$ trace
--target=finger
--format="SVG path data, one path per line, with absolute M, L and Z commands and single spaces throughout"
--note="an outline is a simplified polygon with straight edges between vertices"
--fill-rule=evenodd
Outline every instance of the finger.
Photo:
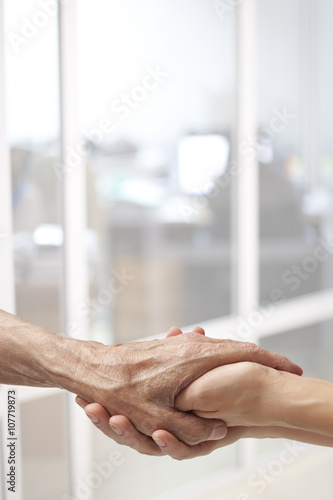
M 104 424 L 110 419 L 110 415 L 108 411 L 101 405 L 97 403 L 90 403 L 86 406 L 85 406 L 84 410 L 88 418 L 97 426 L 102 430 L 102 427 L 104 430 Z
M 78 403 L 84 404 L 84 409 L 87 416 L 94 425 L 105 434 L 120 444 L 127 445 L 143 454 L 156 455 L 160 455 L 160 450 L 151 438 L 139 432 L 125 416 L 117 415 L 110 417 L 110 415 L 102 405 L 95 403 L 89 403 L 82 398 L 76 397 Z M 215 420 L 218 424 L 217 432 L 211 429 L 211 437 L 212 441 L 206 441 L 206 443 L 214 443 L 216 439 L 220 439 L 225 435 L 226 431 L 224 423 L 219 420 Z M 197 426 L 197 421 L 201 424 L 200 419 L 190 416 L 187 416 L 192 419 L 191 425 L 193 434 Z M 207 444 L 201 448 L 196 450 L 202 454 L 210 453 L 211 446 Z M 207 421 L 204 421 L 205 433 L 207 433 Z M 196 438 L 197 443 L 203 439 Z M 174 436 L 173 439 L 180 443 Z M 190 424 L 185 423 L 185 427 Z M 207 452 L 205 451 L 207 447 Z
M 157 445 L 159 446 L 163 454 L 168 455 L 177 460 L 184 460 L 206 455 L 218 448 L 227 446 L 234 443 L 243 436 L 243 428 L 239 427 L 232 427 L 234 428 L 229 428 L 226 437 L 217 441 L 207 441 L 193 446 L 189 446 L 178 440 L 175 436 L 164 430 L 158 430 L 154 432 L 152 436 Z
M 162 453 L 160 449 L 156 444 L 152 438 L 141 433 L 140 434 L 127 417 L 120 415 L 114 415 L 109 420 L 109 425 L 112 431 L 116 431 L 118 435 L 119 429 L 123 435 L 116 437 L 117 443 L 128 446 L 142 454 L 160 456 Z
M 198 326 L 197 326 L 193 328 L 192 332 L 198 333 L 205 336 L 205 331 L 202 327 Z
M 157 444 L 162 443 L 161 450 L 163 454 L 168 455 L 175 459 L 180 460 L 188 459 L 206 455 L 210 453 L 214 450 L 223 447 L 228 446 L 234 443 L 244 436 L 246 428 L 242 427 L 229 427 L 226 437 L 217 441 L 204 442 L 194 446 L 189 446 L 176 439 L 173 435 L 166 431 L 162 430 L 158 430 L 153 433 L 153 438 Z
M 270 367 L 281 371 L 285 371 L 296 374 L 301 376 L 303 373 L 303 369 L 288 359 L 288 358 L 281 354 L 269 351 L 260 347 L 255 344 L 250 344 L 250 351 L 253 350 L 253 356 L 249 356 L 249 358 L 245 360 L 250 361 Z
M 245 361 L 250 361 L 283 371 L 285 371 L 299 375 L 302 375 L 303 371 L 301 367 L 297 365 L 281 354 L 269 351 L 260 347 L 254 343 L 228 340 L 215 339 L 207 337 L 198 336 L 196 332 L 189 332 L 182 335 L 188 340 L 193 339 L 194 343 L 200 342 L 207 342 L 210 346 L 214 346 L 214 350 L 210 350 L 210 363 L 209 370 L 217 366 Z M 200 357 L 201 352 L 198 349 L 197 356 L 195 356 L 195 352 L 190 356 L 192 365 L 194 362 L 194 356 L 196 357 L 196 373 L 198 378 L 205 372 L 200 370 L 208 363 L 205 363 L 206 357 Z M 175 342 L 175 339 L 170 339 L 170 342 Z
M 175 436 L 179 440 L 188 445 L 196 445 L 205 441 L 213 441 L 221 439 L 226 435 L 227 431 L 225 423 L 219 419 L 203 419 L 191 413 L 186 413 L 170 409 L 164 409 L 160 408 L 160 423 L 154 428 L 140 428 L 141 431 L 148 435 L 152 435 L 152 433 L 158 429 L 162 429 L 167 430 Z
M 97 428 L 107 436 L 115 441 L 119 444 L 129 446 L 142 454 L 153 455 L 158 456 L 162 454 L 159 448 L 151 438 L 140 433 L 135 428 L 127 418 L 119 415 L 111 417 L 108 411 L 101 405 L 97 403 L 90 403 L 82 398 L 77 396 L 76 401 L 84 410 L 87 416 L 94 425 Z
M 179 335 L 182 334 L 182 330 L 178 327 L 175 327 L 175 326 L 171 328 L 170 329 L 168 332 L 166 337 L 168 338 L 170 337 L 174 337 Z
M 78 396 L 77 396 L 75 400 L 78 405 L 82 408 L 83 408 L 86 414 L 91 421 L 96 424 L 101 420 L 102 421 L 108 421 L 111 416 L 107 410 L 101 405 L 97 403 L 91 403 L 84 399 Z
M 90 403 L 77 395 L 76 400 L 77 404 L 82 408 L 83 408 L 87 416 L 93 423 L 97 425 L 97 424 L 101 423 L 100 428 L 104 427 L 104 425 L 107 421 L 107 426 L 109 420 L 111 416 L 107 410 L 101 405 L 97 403 Z
M 154 440 L 159 447 L 162 453 L 171 457 L 177 460 L 183 460 L 206 455 L 215 449 L 217 441 L 208 441 L 195 445 L 191 446 L 187 445 L 180 441 L 174 436 L 168 432 L 163 430 L 157 430 L 152 436 Z
M 192 385 L 193 384 L 190 384 L 178 394 L 176 398 L 174 403 L 176 411 L 177 410 L 183 412 L 193 411 L 197 405 L 195 405 L 193 401 L 194 401 L 193 391 L 191 391 Z M 198 381 L 194 383 L 198 384 Z
M 159 448 L 151 438 L 142 434 L 138 431 L 136 429 L 126 417 L 118 415 L 112 417 L 102 405 L 95 403 L 86 405 L 85 410 L 86 414 L 88 417 L 97 428 L 107 436 L 115 441 L 119 444 L 128 446 L 143 454 L 161 456 L 161 452 Z
M 168 332 L 166 337 L 168 338 L 177 336 L 183 333 L 181 329 L 178 327 L 172 327 Z M 198 326 L 197 326 L 193 328 L 192 333 L 198 333 L 202 335 L 205 335 L 205 331 L 202 327 Z
M 219 413 L 221 413 L 217 410 L 207 411 L 197 410 L 193 410 L 193 414 L 201 418 L 208 419 L 216 419 L 219 417 Z
M 83 408 L 89 404 L 89 402 L 81 397 L 80 396 L 76 396 L 75 401 L 81 408 Z

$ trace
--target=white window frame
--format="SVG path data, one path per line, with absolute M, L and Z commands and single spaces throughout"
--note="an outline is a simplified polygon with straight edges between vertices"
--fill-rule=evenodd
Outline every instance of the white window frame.
M 0 288 L 0 308 L 8 311 L 13 314 L 15 313 L 15 292 L 14 269 L 12 245 L 12 223 L 11 176 L 9 150 L 6 131 L 5 100 L 5 61 L 4 42 L 5 38 L 4 29 L 4 0 L 0 0 L 0 107 L 1 111 L 0 116 L 0 231 L 1 243 L 0 254 L 0 273 L 2 285 Z M 8 467 L 6 463 L 6 458 L 8 454 L 6 446 L 8 441 L 7 422 L 7 391 L 4 387 L 0 386 L 0 454 L 1 478 L 5 478 L 8 471 Z M 19 441 L 17 443 L 17 453 L 18 461 L 16 471 L 19 476 L 16 476 L 17 491 L 15 495 L 16 500 L 21 500 L 22 496 L 20 476 L 20 460 Z M 0 490 L 5 500 L 7 497 L 6 479 L 0 481 Z M 19 432 L 19 407 L 17 409 L 17 432 Z
M 213 338 L 233 337 L 241 320 L 257 308 L 259 283 L 258 176 L 258 166 L 256 160 L 248 161 L 236 150 L 234 155 L 242 169 L 235 182 L 233 211 L 233 249 L 235 280 L 234 314 L 217 320 L 207 321 L 202 324 Z M 63 177 L 62 188 L 63 224 L 65 237 L 63 292 L 63 320 L 64 332 L 71 321 L 79 322 L 75 307 L 88 297 L 87 261 L 83 252 L 83 236 L 86 225 L 85 171 L 83 167 Z M 255 136 L 257 131 L 256 64 L 257 46 L 256 12 L 257 0 L 249 0 L 239 3 L 236 9 L 237 84 L 235 145 L 250 136 Z M 78 128 L 77 91 L 77 71 L 73 62 L 77 61 L 76 31 L 77 15 L 77 2 L 73 0 L 59 5 L 59 38 L 61 125 L 61 163 L 65 163 L 66 151 L 80 140 L 80 132 Z M 13 255 L 11 244 L 12 222 L 9 148 L 6 135 L 4 74 L 4 0 L 0 0 L 0 110 L 0 220 L 0 234 L 8 235 L 1 247 L 0 272 L 2 285 L 0 289 L 0 307 L 15 314 Z M 247 340 L 259 342 L 263 338 L 333 319 L 333 288 L 287 301 L 276 306 L 273 311 L 256 331 L 255 337 Z M 68 403 L 68 426 L 70 469 L 69 473 L 73 496 L 75 479 L 91 472 L 91 426 L 76 408 L 71 399 Z M 228 480 L 217 475 L 209 478 L 209 489 L 212 493 L 221 490 L 231 481 L 240 480 L 256 458 L 255 446 L 251 439 L 238 444 L 238 463 L 234 474 Z M 207 498 L 207 480 L 203 479 L 191 486 L 173 494 L 171 498 Z M 50 389 L 20 388 L 20 402 L 46 397 L 55 390 Z M 3 404 L 0 409 L 2 445 L 6 436 Z M 88 339 L 88 334 L 82 323 L 79 328 L 82 339 Z M 8 498 L 3 480 L 0 485 L 4 499 Z M 4 466 L 4 451 L 2 450 L 0 465 Z M 20 500 L 23 495 L 19 492 L 16 498 Z
M 85 249 L 86 211 L 86 185 L 85 166 L 83 162 L 75 170 L 61 176 L 62 216 L 62 224 L 64 235 L 63 264 L 63 281 L 61 302 L 63 311 L 63 330 L 65 334 L 71 335 L 71 324 L 76 323 L 75 337 L 84 340 L 88 340 L 88 330 L 83 318 L 76 313 L 78 304 L 86 303 L 89 295 L 88 266 Z M 60 165 L 66 165 L 66 153 L 72 147 L 76 147 L 81 137 L 78 122 L 77 80 L 77 0 L 58 4 L 59 20 L 59 50 L 60 124 Z M 68 394 L 67 399 L 68 447 L 70 468 L 69 475 L 69 485 L 71 493 L 74 497 L 77 478 L 86 477 L 91 471 L 92 429 L 90 424 L 87 420 L 82 418 L 82 411 L 73 401 L 73 395 Z

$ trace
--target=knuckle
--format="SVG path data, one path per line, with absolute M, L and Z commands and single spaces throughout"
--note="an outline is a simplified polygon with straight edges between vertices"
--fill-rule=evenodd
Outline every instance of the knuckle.
M 186 440 L 184 440 L 185 443 L 190 446 L 194 446 L 203 442 L 209 439 L 212 429 L 210 425 L 208 424 L 200 423 L 200 421 L 196 423 L 194 421 L 191 425 L 191 433 L 187 432 L 186 436 Z
M 182 334 L 183 338 L 194 339 L 198 339 L 200 336 L 201 335 L 196 332 L 192 331 L 190 332 L 186 332 Z
M 183 344 L 179 347 L 178 354 L 179 355 L 183 358 L 189 359 L 198 356 L 202 351 L 202 344 L 194 341 L 192 342 L 187 342 Z
M 200 443 L 201 442 L 200 437 L 200 436 L 191 435 L 193 436 L 187 436 L 186 439 L 186 444 L 189 446 L 194 446 Z
M 201 410 L 206 408 L 211 402 L 212 397 L 211 394 L 212 389 L 210 384 L 203 378 L 200 378 L 195 381 L 195 391 L 191 389 L 190 385 L 188 391 L 189 392 L 188 396 L 190 400 L 191 410 Z
M 181 432 L 175 433 L 174 435 L 181 441 L 187 445 L 190 446 L 194 445 L 198 443 L 198 437 L 196 431 L 197 427 L 194 425 L 190 426 L 192 427 L 188 427 Z
M 250 342 L 246 342 L 248 343 L 245 343 L 247 349 L 250 355 L 253 357 L 257 356 L 260 353 L 261 349 L 257 344 Z

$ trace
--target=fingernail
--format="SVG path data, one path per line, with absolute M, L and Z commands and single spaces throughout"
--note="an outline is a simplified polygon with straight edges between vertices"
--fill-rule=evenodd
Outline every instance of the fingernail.
M 76 396 L 75 401 L 82 409 L 85 405 L 84 403 L 83 400 L 80 399 L 82 398 L 77 397 Z
M 110 427 L 117 435 L 122 436 L 124 433 L 122 429 L 118 427 L 113 424 L 109 423 Z
M 85 412 L 87 416 L 91 421 L 92 422 L 96 424 L 99 423 L 100 419 L 99 421 L 99 418 L 98 418 L 93 415 L 89 414 L 90 413 Z
M 225 437 L 227 433 L 227 430 L 225 426 L 221 425 L 214 428 L 210 436 L 209 440 L 217 440 L 221 439 Z
M 154 440 L 157 445 L 162 448 L 166 446 L 166 443 L 162 440 L 158 438 L 153 437 Z

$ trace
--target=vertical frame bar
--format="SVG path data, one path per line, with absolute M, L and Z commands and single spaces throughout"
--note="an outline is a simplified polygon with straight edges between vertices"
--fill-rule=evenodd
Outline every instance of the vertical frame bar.
M 319 86 L 318 82 L 319 76 L 319 43 L 318 39 L 319 33 L 319 18 L 321 6 L 321 1 L 315 4 L 310 0 L 304 1 L 300 3 L 300 19 L 301 37 L 300 41 L 301 51 L 301 66 L 300 109 L 302 110 L 301 135 L 302 152 L 308 178 L 307 186 L 310 191 L 315 189 L 318 185 L 318 172 L 320 164 L 320 160 L 318 148 L 318 131 L 319 127 L 318 98 Z
M 249 0 L 241 3 L 237 9 L 236 24 L 237 95 L 236 100 L 236 145 L 237 149 L 236 156 L 240 172 L 236 179 L 235 188 L 235 250 L 237 258 L 236 275 L 236 289 L 237 293 L 236 312 L 240 315 L 248 314 L 258 304 L 259 287 L 258 283 L 259 267 L 259 232 L 258 171 L 258 163 L 257 158 L 246 154 L 246 145 L 257 136 L 258 125 L 257 112 L 257 32 L 256 19 L 257 13 L 256 0 Z
M 66 164 L 68 151 L 82 147 L 78 125 L 77 76 L 77 0 L 71 0 L 71 2 L 59 2 L 59 62 L 60 84 L 60 162 L 62 167 L 58 174 L 58 178 L 61 183 L 62 207 L 62 223 L 64 235 L 63 264 L 63 293 L 62 297 L 63 313 L 63 329 L 67 335 L 83 339 L 88 339 L 88 333 L 82 317 L 77 313 L 79 305 L 86 302 L 88 298 L 88 269 L 85 245 L 86 215 L 86 206 L 85 165 L 83 160 L 73 168 L 69 168 Z M 92 448 L 91 443 L 91 427 L 75 403 L 72 395 L 68 395 L 67 405 L 68 413 L 67 417 L 68 429 L 68 451 L 70 460 L 69 480 L 71 493 L 75 498 L 75 486 L 77 479 L 86 477 L 90 470 Z
M 0 308 L 9 312 L 15 315 L 15 290 L 14 263 L 12 241 L 12 203 L 11 170 L 9 146 L 7 138 L 6 127 L 5 73 L 5 0 L 0 0 L 0 107 L 1 111 L 0 116 L 0 274 L 1 278 L 0 285 Z M 18 500 L 22 500 L 22 463 L 21 458 L 19 417 L 20 413 L 18 398 L 16 396 L 16 418 L 15 473 L 15 493 L 11 492 L 8 494 L 6 477 L 9 470 L 7 460 L 8 455 L 7 404 L 7 396 L 9 387 L 2 385 L 0 392 L 0 431 L 1 435 L 0 444 L 0 463 L 1 471 L 0 490 L 4 499 L 11 498 Z M 17 396 L 19 391 L 15 388 Z
M 0 498 L 5 500 L 6 496 L 5 483 L 4 479 L 6 474 L 5 472 L 4 457 L 4 452 L 5 448 L 4 444 L 5 438 L 5 424 L 4 420 L 5 416 L 4 411 L 4 398 L 3 394 L 4 390 L 4 386 L 0 384 Z
M 11 180 L 10 154 L 6 131 L 6 112 L 5 89 L 5 48 L 4 24 L 5 20 L 4 15 L 4 0 L 0 0 L 0 111 L 1 109 L 0 118 L 0 274 L 1 278 L 0 295 L 0 308 L 11 313 L 15 312 L 14 266 L 13 261 L 12 236 L 12 221 Z
M 236 314 L 240 317 L 245 317 L 258 305 L 259 291 L 259 217 L 258 184 L 258 164 L 257 157 L 246 155 L 246 145 L 250 144 L 257 135 L 258 126 L 257 107 L 257 0 L 248 0 L 240 3 L 236 10 L 236 70 L 237 74 L 236 113 L 236 160 L 239 166 L 239 174 L 236 178 L 234 190 L 234 219 L 233 224 L 234 228 L 233 243 L 235 263 L 234 269 L 236 298 L 234 306 Z M 239 447 L 239 464 L 242 468 L 252 464 L 255 451 L 253 440 L 245 440 Z M 255 337 L 247 340 L 256 341 Z
M 59 23 L 60 97 L 60 150 L 60 162 L 62 167 L 59 178 L 61 185 L 62 207 L 62 223 L 64 235 L 63 267 L 64 271 L 63 284 L 64 289 L 63 312 L 64 329 L 67 334 L 74 333 L 75 337 L 87 338 L 87 333 L 84 322 L 77 312 L 78 305 L 87 300 L 88 296 L 88 274 L 85 244 L 86 216 L 86 186 L 85 163 L 81 156 L 80 162 L 73 166 L 68 166 L 68 152 L 80 149 L 78 156 L 82 155 L 78 118 L 77 85 L 77 4 L 76 0 L 71 0 L 71 2 L 59 3 Z

